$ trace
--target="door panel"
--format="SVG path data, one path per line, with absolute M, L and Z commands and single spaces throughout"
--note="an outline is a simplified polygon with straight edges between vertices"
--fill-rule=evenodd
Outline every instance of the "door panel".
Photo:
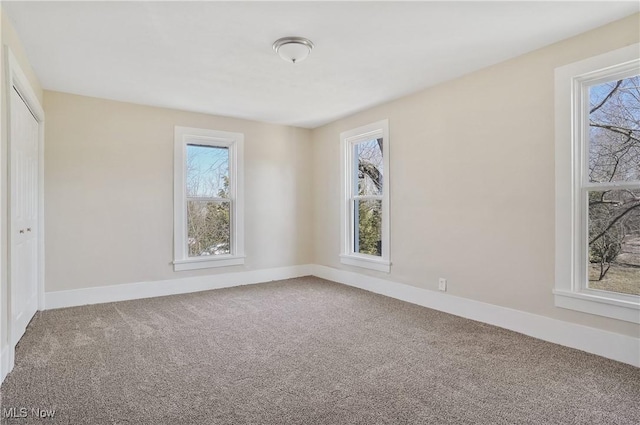
M 11 305 L 13 344 L 17 343 L 37 310 L 38 302 L 38 245 L 37 240 L 38 208 L 38 142 L 39 124 L 15 89 L 11 93 L 11 129 L 10 148 L 11 154 L 10 165 L 10 208 L 11 214 L 10 249 L 10 277 Z

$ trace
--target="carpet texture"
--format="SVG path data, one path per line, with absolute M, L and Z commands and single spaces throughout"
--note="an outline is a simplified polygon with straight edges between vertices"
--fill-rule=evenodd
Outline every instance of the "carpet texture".
M 0 389 L 4 424 L 244 424 L 640 424 L 640 369 L 537 339 L 316 278 L 305 278 L 182 295 L 47 311 L 37 314 L 17 348 L 16 366 Z M 34 409 L 55 409 L 54 418 L 39 419 Z

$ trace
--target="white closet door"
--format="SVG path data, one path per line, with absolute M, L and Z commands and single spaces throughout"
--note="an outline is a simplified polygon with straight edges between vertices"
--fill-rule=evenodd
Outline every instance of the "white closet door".
M 38 123 L 17 91 L 13 89 L 11 93 L 10 184 L 10 201 L 11 218 L 10 241 L 11 309 L 13 328 L 13 343 L 17 342 L 23 334 L 29 322 L 36 312 L 38 304 L 38 242 L 37 238 L 38 210 L 38 137 L 39 127 Z

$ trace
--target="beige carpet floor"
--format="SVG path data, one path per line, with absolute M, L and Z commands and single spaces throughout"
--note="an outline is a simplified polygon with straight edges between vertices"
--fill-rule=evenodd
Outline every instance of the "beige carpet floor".
M 46 311 L 37 315 L 17 348 L 15 368 L 0 389 L 4 424 L 201 424 L 640 424 L 640 372 L 637 368 L 493 327 L 316 278 L 310 277 L 183 295 Z M 34 409 L 56 409 L 53 419 L 37 419 Z M 19 418 L 22 407 L 28 411 L 25 418 Z

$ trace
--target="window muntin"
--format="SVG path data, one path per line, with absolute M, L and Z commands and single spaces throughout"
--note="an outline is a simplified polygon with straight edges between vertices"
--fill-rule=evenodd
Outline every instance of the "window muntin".
M 175 141 L 174 230 L 174 270 L 185 270 L 243 264 L 243 223 L 242 170 L 243 134 L 203 129 L 176 127 Z
M 343 149 L 343 200 L 343 219 L 342 232 L 343 246 L 341 256 L 342 263 L 388 272 L 390 268 L 389 255 L 389 206 L 388 183 L 388 122 L 385 120 L 346 132 L 341 134 Z

